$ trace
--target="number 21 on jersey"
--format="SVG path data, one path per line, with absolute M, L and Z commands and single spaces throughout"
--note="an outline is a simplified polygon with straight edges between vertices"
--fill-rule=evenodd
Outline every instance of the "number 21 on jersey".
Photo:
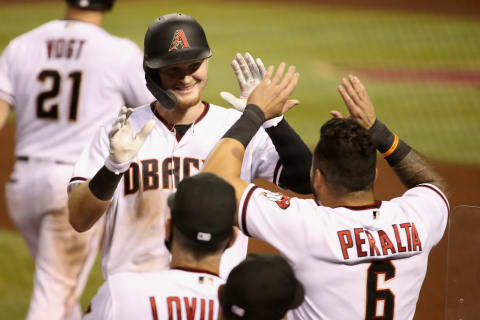
M 62 90 L 62 86 L 68 85 L 67 81 L 70 81 L 70 96 L 68 118 L 69 121 L 75 121 L 77 117 L 77 113 L 80 87 L 82 78 L 82 74 L 81 71 L 74 71 L 70 73 L 62 79 L 60 72 L 56 70 L 42 70 L 37 77 L 37 80 L 42 83 L 48 82 L 51 83 L 51 87 L 45 91 L 41 92 L 37 97 L 36 102 L 36 112 L 37 118 L 41 119 L 58 120 L 61 115 L 59 115 L 59 108 L 58 104 L 53 104 L 48 107 L 46 101 L 56 98 Z

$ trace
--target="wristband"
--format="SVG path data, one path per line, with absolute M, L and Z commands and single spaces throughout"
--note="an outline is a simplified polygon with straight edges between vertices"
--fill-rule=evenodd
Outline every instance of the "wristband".
M 373 125 L 369 130 L 369 132 L 376 146 L 377 150 L 379 150 L 390 165 L 393 166 L 399 163 L 410 151 L 411 147 L 402 140 L 395 134 L 394 134 L 380 121 L 376 119 Z
M 243 144 L 244 147 L 246 148 L 248 144 L 256 133 L 265 120 L 265 117 L 263 112 L 258 106 L 253 104 L 246 105 L 246 107 L 242 115 L 224 135 L 222 138 L 231 138 L 236 140 Z
M 123 174 L 117 174 L 111 171 L 104 166 L 103 166 L 90 181 L 88 186 L 92 194 L 99 199 L 105 201 L 111 200 L 119 182 L 123 176 Z
M 126 172 L 129 168 L 132 161 L 128 161 L 121 163 L 117 163 L 112 160 L 109 155 L 105 161 L 104 166 L 110 171 L 116 174 L 116 175 L 120 175 L 122 173 Z

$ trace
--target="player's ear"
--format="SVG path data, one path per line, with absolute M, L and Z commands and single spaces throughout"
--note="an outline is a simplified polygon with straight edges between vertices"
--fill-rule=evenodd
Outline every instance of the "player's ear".
M 238 236 L 238 228 L 236 227 L 232 227 L 233 229 L 233 234 L 231 239 L 228 244 L 226 249 L 230 248 L 231 247 L 232 247 Z
M 312 184 L 313 190 L 314 192 L 319 193 L 320 189 L 324 186 L 325 186 L 325 179 L 323 175 L 319 169 L 314 169 L 313 176 Z
M 171 218 L 169 218 L 166 220 L 165 227 L 165 240 L 170 240 L 171 236 Z

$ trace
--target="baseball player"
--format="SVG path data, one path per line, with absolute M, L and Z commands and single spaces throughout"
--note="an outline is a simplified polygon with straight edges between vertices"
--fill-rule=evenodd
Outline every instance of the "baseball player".
M 111 275 L 101 287 L 92 301 L 84 319 L 88 320 L 173 319 L 218 319 L 219 305 L 217 294 L 218 288 L 225 282 L 218 275 L 221 256 L 225 249 L 233 244 L 236 234 L 233 225 L 233 221 L 236 209 L 235 191 L 227 182 L 210 173 L 203 173 L 191 177 L 187 177 L 179 183 L 177 191 L 169 197 L 168 204 L 172 210 L 171 219 L 167 219 L 165 226 L 165 237 L 172 254 L 171 269 L 157 272 L 138 273 L 122 272 Z M 210 196 L 215 194 L 215 201 L 211 201 Z
M 304 289 L 302 284 L 297 280 L 291 267 L 285 259 L 280 256 L 271 254 L 249 254 L 245 260 L 233 269 L 229 275 L 225 285 L 221 285 L 219 289 L 219 299 L 221 307 L 221 312 L 220 319 L 225 320 L 235 320 L 239 319 L 252 320 L 279 320 L 283 318 L 288 310 L 297 308 L 304 301 Z
M 289 319 L 412 319 L 427 267 L 429 251 L 442 239 L 448 218 L 449 203 L 445 194 L 446 186 L 439 174 L 417 153 L 376 118 L 374 107 L 359 79 L 353 76 L 343 80 L 339 90 L 350 113 L 350 119 L 343 119 L 338 111 L 331 112 L 337 117 L 326 122 L 321 129 L 321 136 L 314 153 L 311 177 L 315 200 L 292 198 L 262 189 L 241 179 L 239 173 L 245 148 L 264 120 L 284 113 L 283 104 L 296 85 L 299 77 L 291 66 L 282 78 L 286 65 L 282 63 L 273 76 L 274 69 L 270 66 L 264 80 L 252 93 L 242 117 L 227 132 L 211 154 L 204 168 L 204 172 L 214 172 L 232 184 L 236 190 L 239 206 L 235 224 L 247 235 L 260 238 L 276 247 L 291 263 L 298 278 L 305 286 L 305 302 L 298 308 L 289 312 Z M 408 190 L 400 197 L 387 201 L 377 201 L 372 190 L 376 173 L 376 148 L 381 152 Z
M 102 127 L 77 162 L 70 184 L 69 206 L 71 223 L 77 231 L 86 231 L 105 214 L 106 226 L 102 259 L 102 268 L 105 278 L 118 272 L 138 272 L 159 271 L 169 267 L 169 252 L 163 244 L 165 239 L 164 226 L 169 213 L 166 202 L 168 195 L 174 191 L 182 179 L 198 173 L 210 151 L 226 131 L 242 114 L 236 110 L 224 108 L 202 101 L 201 95 L 208 79 L 208 65 L 211 52 L 203 29 L 198 22 L 191 17 L 183 14 L 167 14 L 156 19 L 148 28 L 145 38 L 144 67 L 146 71 L 147 86 L 158 100 L 153 103 L 131 110 L 124 108 L 116 120 Z M 309 168 L 302 159 L 311 159 L 309 150 L 284 119 L 278 119 L 270 128 L 260 129 L 247 151 L 242 168 L 242 177 L 248 181 L 258 178 L 265 178 L 296 191 L 309 190 Z M 231 248 L 226 250 L 220 269 L 220 274 L 223 278 L 237 264 L 245 258 L 248 243 L 245 235 L 240 235 Z M 241 59 L 240 73 L 249 79 L 242 90 L 256 84 L 255 79 L 259 79 L 259 65 L 251 58 Z M 277 143 L 286 139 L 290 140 L 288 144 Z M 291 105 L 299 102 L 292 100 Z
M 114 0 L 67 0 L 67 7 L 64 19 L 50 21 L 12 40 L 5 49 L 0 59 L 0 118 L 2 127 L 10 110 L 16 111 L 15 167 L 6 188 L 6 196 L 10 218 L 23 236 L 35 263 L 33 291 L 27 319 L 55 319 L 80 318 L 81 314 L 77 302 L 83 290 L 96 255 L 101 235 L 101 226 L 79 235 L 70 225 L 68 221 L 66 188 L 76 160 L 101 123 L 115 116 L 122 105 L 137 106 L 153 101 L 153 97 L 145 87 L 141 50 L 131 41 L 112 36 L 100 27 L 105 11 L 112 9 Z

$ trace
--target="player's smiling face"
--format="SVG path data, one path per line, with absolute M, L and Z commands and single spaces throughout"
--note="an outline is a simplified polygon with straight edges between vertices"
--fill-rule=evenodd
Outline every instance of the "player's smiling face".
M 167 90 L 172 90 L 175 94 L 178 100 L 177 107 L 185 109 L 196 105 L 201 102 L 201 94 L 207 82 L 208 74 L 208 58 L 200 61 L 196 61 L 173 65 L 163 68 L 159 72 L 163 87 Z

